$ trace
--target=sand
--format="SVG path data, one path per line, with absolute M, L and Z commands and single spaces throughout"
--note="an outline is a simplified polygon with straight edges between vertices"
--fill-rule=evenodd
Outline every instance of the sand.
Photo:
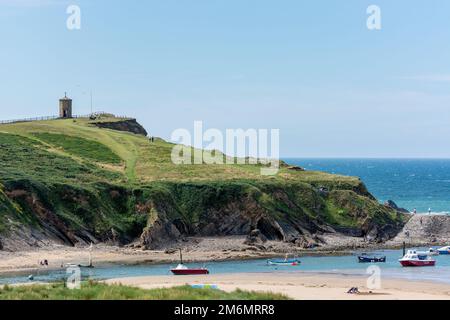
M 372 299 L 415 299 L 420 300 L 433 299 L 450 299 L 450 285 L 430 282 L 382 279 L 382 287 L 369 295 L 366 285 L 366 278 L 361 276 L 296 272 L 295 274 L 279 273 L 224 274 L 220 275 L 196 276 L 153 276 L 117 279 L 108 280 L 107 283 L 120 283 L 145 288 L 169 287 L 187 284 L 216 284 L 221 290 L 232 291 L 238 288 L 246 290 L 275 292 L 284 294 L 294 299 L 343 299 L 347 300 Z M 55 246 L 47 249 L 37 249 L 32 251 L 10 252 L 0 251 L 0 275 L 12 273 L 29 272 L 38 268 L 39 261 L 45 259 L 49 261 L 49 269 L 60 269 L 62 264 L 70 263 L 81 264 L 88 264 L 90 251 L 86 248 L 75 248 L 63 246 Z M 152 251 L 146 251 L 129 248 L 96 245 L 92 250 L 94 265 L 155 263 L 169 263 L 176 264 L 179 260 L 178 252 Z M 280 255 L 276 252 L 268 251 L 261 252 L 247 249 L 235 250 L 223 248 L 224 239 L 220 239 L 221 245 L 216 247 L 216 242 L 203 241 L 199 247 L 186 251 L 184 255 L 185 261 L 237 260 L 241 259 L 260 258 Z M 345 293 L 352 287 L 358 287 L 362 294 L 353 295 Z M 228 244 L 231 248 L 235 246 L 234 239 L 230 238 Z
M 280 241 L 269 241 L 264 243 L 265 249 L 260 250 L 253 246 L 244 244 L 246 236 L 228 236 L 224 237 L 215 237 L 189 238 L 185 241 L 173 245 L 174 248 L 183 247 L 183 257 L 186 262 L 202 262 L 232 260 L 255 259 L 282 256 L 286 253 L 293 254 L 329 254 L 338 252 L 342 253 L 346 252 L 341 246 L 346 248 L 344 244 L 354 244 L 361 239 L 348 237 L 334 237 L 329 241 L 340 246 L 323 248 L 308 251 Z M 46 259 L 49 263 L 49 269 L 55 269 L 60 268 L 62 264 L 72 263 L 86 265 L 89 260 L 89 251 L 87 247 L 70 247 L 62 245 L 50 244 L 43 248 L 33 248 L 26 250 L 0 251 L 0 273 L 24 272 L 36 270 L 39 266 L 39 261 Z M 92 248 L 92 256 L 94 265 L 103 265 L 111 263 L 133 264 L 144 263 L 174 263 L 179 261 L 179 252 L 175 249 L 167 251 L 163 250 L 145 250 L 128 247 L 121 247 L 99 244 Z
M 89 250 L 86 248 L 77 248 L 62 246 L 46 249 L 38 249 L 31 251 L 10 252 L 0 251 L 0 275 L 5 274 L 31 272 L 40 269 L 39 262 L 46 259 L 49 263 L 48 269 L 60 269 L 62 265 L 70 263 L 76 264 L 87 265 L 89 261 Z M 179 255 L 178 251 L 169 252 L 153 250 L 140 250 L 107 246 L 96 246 L 92 249 L 92 253 L 93 264 L 97 266 L 113 264 L 129 264 L 127 265 L 141 264 L 178 263 L 179 259 Z M 260 252 L 248 250 L 241 251 L 204 250 L 200 251 L 194 251 L 184 252 L 184 260 L 187 262 L 237 260 L 270 257 L 277 256 L 277 252 Z
M 294 274 L 280 273 L 251 273 L 196 276 L 153 276 L 113 279 L 107 280 L 106 283 L 116 283 L 148 289 L 183 285 L 202 284 L 217 285 L 219 289 L 229 292 L 238 289 L 267 292 L 282 293 L 293 299 L 300 300 L 406 300 L 450 300 L 450 285 L 430 282 L 383 279 L 381 283 L 381 289 L 373 290 L 366 289 L 366 278 L 362 277 L 299 272 Z M 361 294 L 346 294 L 350 287 L 358 287 Z

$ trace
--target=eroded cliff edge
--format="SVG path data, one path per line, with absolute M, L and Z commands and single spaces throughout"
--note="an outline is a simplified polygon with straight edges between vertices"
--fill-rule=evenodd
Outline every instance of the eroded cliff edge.
M 143 135 L 145 130 L 135 121 L 131 126 L 128 119 L 115 118 L 101 120 L 103 127 L 111 130 L 98 129 L 98 121 L 88 119 L 43 121 L 2 125 L 0 136 L 0 250 L 18 250 L 36 247 L 47 247 L 55 243 L 73 246 L 99 242 L 118 245 L 126 245 L 146 249 L 165 248 L 175 246 L 189 237 L 243 236 L 246 242 L 258 248 L 266 240 L 280 241 L 301 248 L 326 245 L 327 235 L 342 235 L 364 239 L 369 243 L 386 241 L 396 236 L 409 216 L 378 203 L 359 179 L 316 172 L 308 172 L 284 165 L 277 176 L 268 178 L 259 176 L 259 167 L 248 165 L 209 166 L 203 165 L 179 167 L 171 163 L 170 156 L 173 145 L 160 139 L 150 140 Z M 139 133 L 132 136 L 128 132 Z

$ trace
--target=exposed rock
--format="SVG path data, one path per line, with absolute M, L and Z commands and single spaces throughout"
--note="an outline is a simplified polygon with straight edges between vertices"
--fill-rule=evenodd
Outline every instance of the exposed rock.
M 328 196 L 329 192 L 328 188 L 321 186 L 323 187 L 319 187 L 318 191 L 321 196 L 326 197 Z
M 253 244 L 255 245 L 252 245 L 246 248 L 246 250 L 255 251 L 267 251 L 267 248 L 263 245 L 257 244 Z
M 450 241 L 450 215 L 423 215 L 418 214 L 414 215 L 411 215 L 409 220 L 405 225 L 401 232 L 390 242 L 393 244 L 397 245 L 404 242 L 417 245 L 425 245 L 431 243 L 438 243 L 444 245 L 448 244 Z
M 297 166 L 287 166 L 288 171 L 289 170 L 298 171 L 305 171 L 305 169 L 301 167 Z
M 141 135 L 147 136 L 147 131 L 135 120 L 137 119 L 128 119 L 130 120 L 126 120 L 111 122 L 93 122 L 94 125 L 101 128 L 106 128 L 120 131 L 124 131 L 133 133 Z
M 265 243 L 267 240 L 267 238 L 257 229 L 255 229 L 251 231 L 244 242 L 244 244 L 252 245 Z
M 409 213 L 409 210 L 402 208 L 398 207 L 396 203 L 395 202 L 391 200 L 387 200 L 384 204 L 384 206 L 395 210 L 402 213 Z
M 158 220 L 153 223 L 153 225 L 145 229 L 140 238 L 142 244 L 145 249 L 157 249 L 165 246 L 175 240 L 180 238 L 180 234 L 174 225 L 168 222 Z
M 318 186 L 311 186 L 304 183 L 261 183 L 255 184 L 239 183 L 176 183 L 160 184 L 156 187 L 148 186 L 131 190 L 115 186 L 104 185 L 99 189 L 100 195 L 81 188 L 77 189 L 58 186 L 52 189 L 40 186 L 39 190 L 23 183 L 16 182 L 5 186 L 5 195 L 31 217 L 36 224 L 36 228 L 29 227 L 22 230 L 13 230 L 12 234 L 20 235 L 20 243 L 32 247 L 46 245 L 41 239 L 51 239 L 61 244 L 76 245 L 104 242 L 119 245 L 134 243 L 134 247 L 146 249 L 164 249 L 175 244 L 179 244 L 188 237 L 207 237 L 242 236 L 241 244 L 245 243 L 254 247 L 261 246 L 267 241 L 288 243 L 293 246 L 307 248 L 313 245 L 321 245 L 322 241 L 316 239 L 317 235 L 338 233 L 343 235 L 362 238 L 365 234 L 370 241 L 384 241 L 393 237 L 403 225 L 400 212 L 396 217 L 394 211 L 352 190 L 331 189 L 327 197 L 321 196 Z M 329 217 L 330 203 L 335 215 L 342 214 L 349 223 L 341 225 Z M 74 224 L 64 216 L 69 210 L 78 216 L 82 224 Z M 118 213 L 126 213 L 133 219 L 118 222 Z M 9 250 L 9 239 L 2 239 L 3 246 Z M 358 187 L 354 189 L 365 191 L 364 187 Z

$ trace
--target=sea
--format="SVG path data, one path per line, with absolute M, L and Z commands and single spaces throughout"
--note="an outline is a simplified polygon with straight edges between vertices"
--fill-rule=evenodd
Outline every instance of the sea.
M 411 211 L 416 209 L 418 213 L 427 213 L 431 209 L 431 213 L 450 214 L 450 159 L 312 159 L 286 158 L 282 160 L 290 164 L 300 166 L 308 170 L 324 171 L 329 173 L 356 176 L 364 182 L 370 192 L 381 202 L 392 200 L 399 206 Z

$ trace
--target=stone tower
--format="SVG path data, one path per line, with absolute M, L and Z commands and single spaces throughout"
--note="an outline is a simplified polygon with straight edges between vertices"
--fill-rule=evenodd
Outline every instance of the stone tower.
M 66 96 L 68 95 L 66 94 L 65 93 L 65 97 L 59 100 L 59 112 L 60 118 L 72 118 L 72 100 Z

